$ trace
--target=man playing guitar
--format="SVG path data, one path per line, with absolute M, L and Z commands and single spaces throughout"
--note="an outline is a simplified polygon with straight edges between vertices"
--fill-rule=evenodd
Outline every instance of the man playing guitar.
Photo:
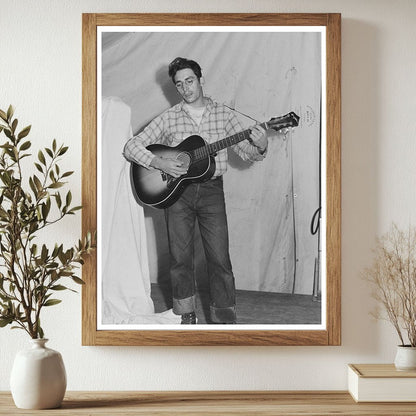
M 229 242 L 222 176 L 226 172 L 228 163 L 227 149 L 223 149 L 215 153 L 212 178 L 203 182 L 190 183 L 170 206 L 164 206 L 167 225 L 170 256 L 170 272 L 173 294 L 173 312 L 182 316 L 182 324 L 196 324 L 195 304 L 194 249 L 194 231 L 196 222 L 198 222 L 206 258 L 209 278 L 210 296 L 210 323 L 236 324 L 235 283 L 229 253 Z M 169 74 L 183 100 L 152 120 L 141 133 L 131 138 L 125 145 L 124 154 L 128 160 L 148 170 L 158 170 L 167 178 L 179 178 L 186 174 L 190 165 L 179 158 L 157 155 L 146 147 L 156 144 L 176 146 L 193 134 L 199 134 L 209 145 L 227 136 L 239 134 L 242 128 L 234 113 L 223 105 L 214 102 L 203 94 L 203 81 L 201 68 L 197 62 L 183 58 L 177 58 L 169 64 Z M 259 124 L 250 129 L 247 139 L 237 143 L 231 147 L 243 160 L 256 161 L 262 160 L 267 152 L 269 131 Z

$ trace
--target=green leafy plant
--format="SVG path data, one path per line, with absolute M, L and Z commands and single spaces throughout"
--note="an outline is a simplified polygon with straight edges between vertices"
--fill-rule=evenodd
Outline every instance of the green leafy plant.
M 39 232 L 61 220 L 68 215 L 74 215 L 81 207 L 72 205 L 72 194 L 68 190 L 65 194 L 61 188 L 65 186 L 65 179 L 74 173 L 70 171 L 62 172 L 58 164 L 60 157 L 67 153 L 68 147 L 59 144 L 54 139 L 51 146 L 39 151 L 33 169 L 34 173 L 25 182 L 22 170 L 22 160 L 31 155 L 28 151 L 31 147 L 31 142 L 26 139 L 32 126 L 25 127 L 17 133 L 18 119 L 14 117 L 14 110 L 11 105 L 7 111 L 0 110 L 0 133 L 5 135 L 6 141 L 0 145 L 0 328 L 10 324 L 14 328 L 22 328 L 33 338 L 44 338 L 44 333 L 40 319 L 42 309 L 60 303 L 53 295 L 60 291 L 73 290 L 61 283 L 64 278 L 79 284 L 85 283 L 76 274 L 83 262 L 83 258 L 94 249 L 93 236 L 89 233 L 73 247 L 65 250 L 62 244 L 55 244 L 53 248 L 48 248 L 46 244 L 39 243 Z
M 385 319 L 393 325 L 398 335 L 402 346 L 409 345 L 415 347 L 416 343 L 416 228 L 411 226 L 406 230 L 401 230 L 396 224 L 392 224 L 390 230 L 378 239 L 374 252 L 375 256 L 372 266 L 364 270 L 363 277 L 372 284 L 374 289 L 373 296 L 382 306 L 382 311 L 377 312 L 373 315 L 379 319 Z

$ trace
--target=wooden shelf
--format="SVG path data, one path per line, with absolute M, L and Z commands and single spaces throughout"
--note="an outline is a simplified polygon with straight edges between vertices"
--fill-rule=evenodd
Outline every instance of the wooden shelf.
M 244 391 L 234 392 L 211 392 L 67 392 L 62 407 L 58 409 L 43 411 L 17 409 L 9 392 L 0 392 L 0 415 L 36 415 L 43 414 L 48 416 L 65 415 L 110 415 L 114 416 L 141 415 L 159 415 L 176 416 L 197 415 L 206 416 L 247 415 L 251 416 L 256 415 L 278 416 L 309 415 L 321 416 L 328 415 L 351 415 L 386 416 L 415 415 L 415 403 L 355 403 L 351 396 L 346 392 L 329 391 L 263 392 Z

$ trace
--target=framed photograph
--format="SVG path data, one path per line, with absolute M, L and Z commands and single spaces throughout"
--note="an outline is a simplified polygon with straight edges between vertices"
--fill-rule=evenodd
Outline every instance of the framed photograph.
M 322 345 L 340 345 L 341 202 L 340 138 L 340 50 L 341 14 L 83 14 L 83 129 L 82 232 L 97 230 L 97 250 L 83 265 L 82 322 L 82 345 Z

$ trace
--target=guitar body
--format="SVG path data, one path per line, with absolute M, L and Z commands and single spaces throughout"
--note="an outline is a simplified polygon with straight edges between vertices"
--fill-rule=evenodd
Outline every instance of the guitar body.
M 203 182 L 211 178 L 215 171 L 215 161 L 213 156 L 208 155 L 201 160 L 196 160 L 193 156 L 193 151 L 206 146 L 206 142 L 199 135 L 192 135 L 175 147 L 171 147 L 159 144 L 154 144 L 147 147 L 147 149 L 157 156 L 163 158 L 177 159 L 189 167 L 186 174 L 178 178 L 174 178 L 154 168 L 147 169 L 135 163 L 132 163 L 131 174 L 134 189 L 138 197 L 144 204 L 159 208 L 165 208 L 173 204 L 180 196 L 188 184 L 195 182 Z

